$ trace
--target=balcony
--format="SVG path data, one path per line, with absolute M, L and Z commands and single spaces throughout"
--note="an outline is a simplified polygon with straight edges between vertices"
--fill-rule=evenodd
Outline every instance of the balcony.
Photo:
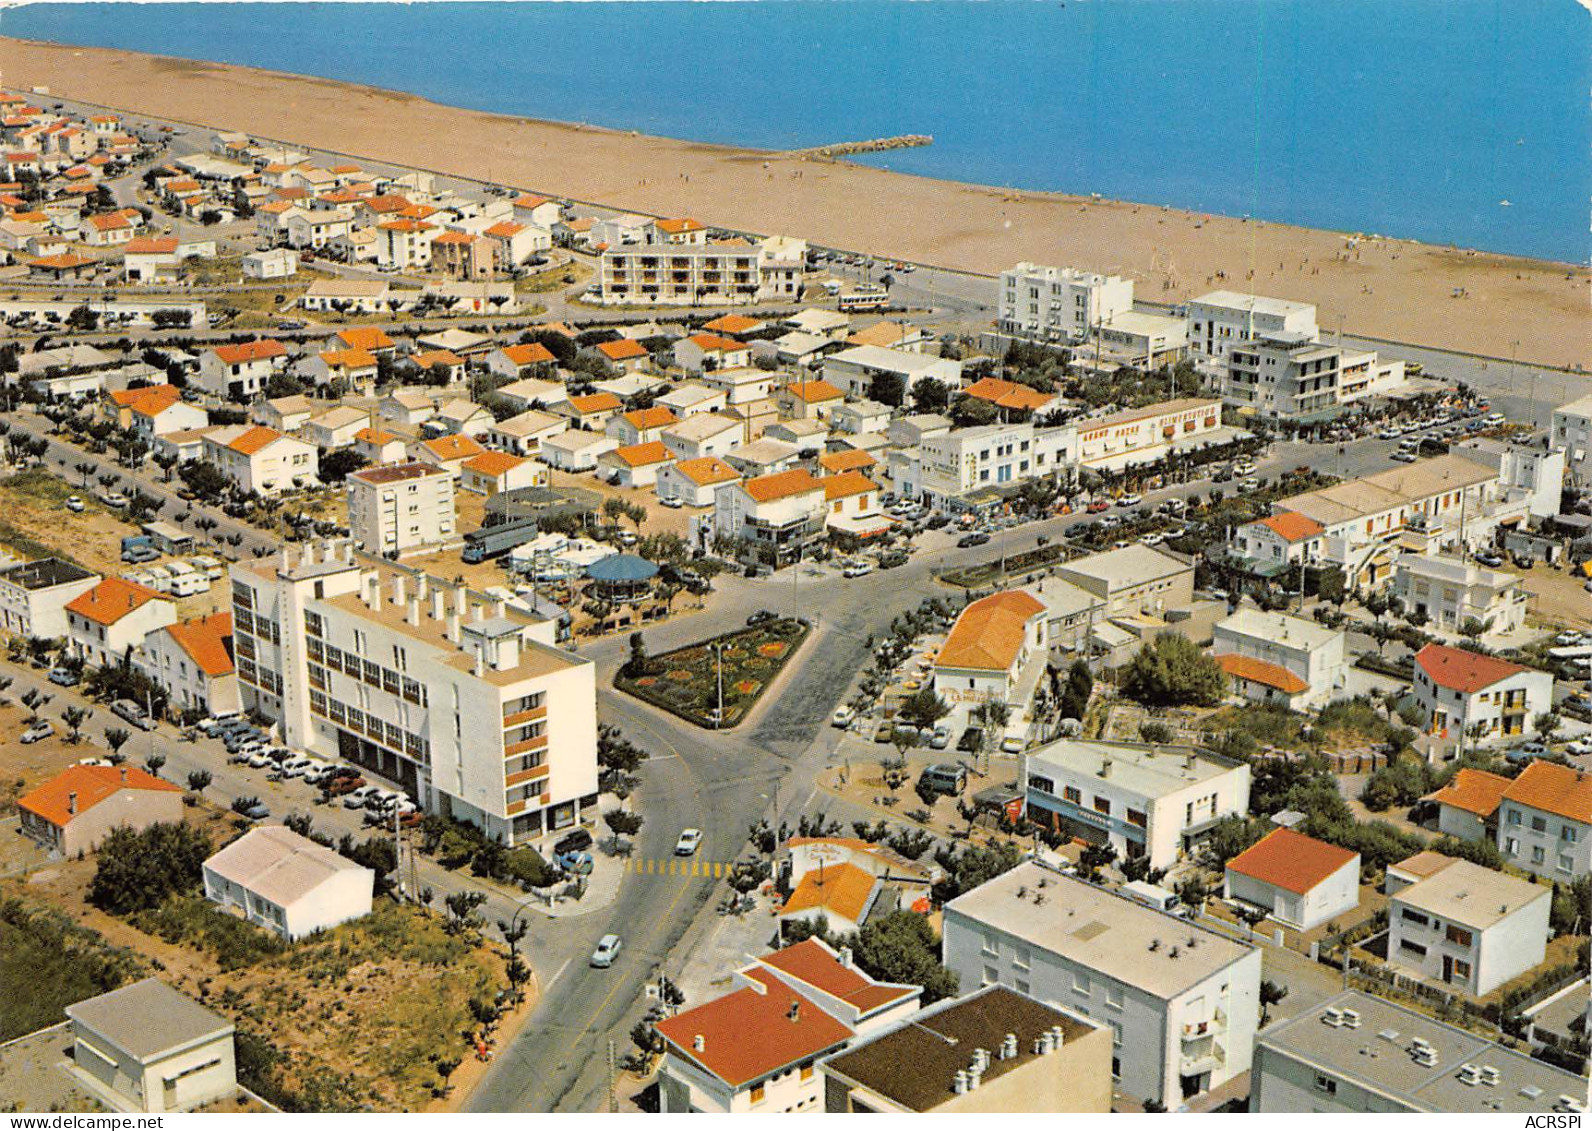
M 529 722 L 544 718 L 546 714 L 546 705 L 505 715 L 503 719 L 504 730 Z
M 512 757 L 530 751 L 546 747 L 548 741 L 546 733 L 520 742 L 505 746 L 505 758 Z
M 505 788 L 511 788 L 525 782 L 547 777 L 550 772 L 550 767 L 545 764 L 528 769 L 506 776 L 505 781 Z

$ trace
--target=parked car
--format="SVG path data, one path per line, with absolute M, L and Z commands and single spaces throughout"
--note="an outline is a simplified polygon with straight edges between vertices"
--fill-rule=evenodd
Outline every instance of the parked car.
M 24 744 L 32 744 L 51 736 L 55 733 L 53 723 L 47 720 L 41 720 L 28 727 L 22 734 L 20 740 Z
M 131 700 L 124 699 L 115 701 L 111 709 L 114 714 L 141 730 L 152 730 L 155 726 L 155 722 L 151 719 L 143 706 Z
M 1533 741 L 1521 744 L 1506 752 L 1506 759 L 1512 762 L 1519 762 L 1547 756 L 1549 752 L 1547 746 L 1540 742 Z
M 324 786 L 330 796 L 339 797 L 351 794 L 367 786 L 366 780 L 359 776 L 349 776 L 340 774 L 330 779 Z
M 940 750 L 948 748 L 950 739 L 950 729 L 945 724 L 941 724 L 935 728 L 928 744 L 931 749 Z
M 572 852 L 582 851 L 589 848 L 593 843 L 592 833 L 583 828 L 578 828 L 567 834 L 554 844 L 554 856 L 562 856 Z
M 56 666 L 49 671 L 48 676 L 50 682 L 57 685 L 68 687 L 77 685 L 80 681 L 80 675 L 75 670 Z
M 854 710 L 848 706 L 843 706 L 835 711 L 832 717 L 832 725 L 839 728 L 844 728 L 849 726 L 855 716 Z
M 619 935 L 610 933 L 603 936 L 599 942 L 590 959 L 590 965 L 595 968 L 610 968 L 621 951 L 623 944 Z
M 892 723 L 886 722 L 882 722 L 875 730 L 873 737 L 874 742 L 883 744 L 891 741 L 896 729 Z
M 874 564 L 867 562 L 855 562 L 844 567 L 843 574 L 845 578 L 855 578 L 870 575 L 875 569 Z
M 1504 565 L 1504 558 L 1500 555 L 1491 551 L 1483 551 L 1475 555 L 1475 561 L 1479 564 L 1488 568 L 1497 568 Z
M 970 548 L 984 545 L 989 543 L 991 539 L 989 534 L 982 532 L 975 531 L 962 536 L 956 544 L 958 548 Z
M 702 830 L 695 828 L 684 829 L 678 838 L 674 851 L 675 856 L 690 856 L 695 854 L 701 842 L 703 835 Z
M 1142 501 L 1142 496 L 1135 494 L 1128 494 L 1120 497 L 1117 501 L 1117 506 L 1123 508 L 1133 507 L 1139 505 Z
M 344 796 L 343 804 L 346 809 L 357 809 L 364 808 L 370 797 L 379 792 L 379 787 L 366 784 L 347 792 Z
M 79 496 L 73 495 L 66 498 L 65 505 L 68 510 L 77 513 L 82 513 L 85 509 L 85 503 Z
M 257 802 L 256 804 L 246 809 L 242 813 L 243 816 L 251 820 L 257 821 L 267 819 L 270 815 L 270 809 L 262 802 Z
M 957 751 L 965 753 L 974 753 L 979 749 L 982 742 L 982 727 L 968 727 L 961 736 L 957 745 Z
M 918 787 L 937 793 L 954 795 L 960 793 L 966 783 L 967 777 L 966 768 L 958 763 L 937 763 L 926 768 L 920 776 Z

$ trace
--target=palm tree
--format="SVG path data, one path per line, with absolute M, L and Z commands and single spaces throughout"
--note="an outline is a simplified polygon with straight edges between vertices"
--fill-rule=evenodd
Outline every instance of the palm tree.
M 93 713 L 91 710 L 76 705 L 65 708 L 61 717 L 68 729 L 70 742 L 76 744 L 79 740 L 82 726 Z

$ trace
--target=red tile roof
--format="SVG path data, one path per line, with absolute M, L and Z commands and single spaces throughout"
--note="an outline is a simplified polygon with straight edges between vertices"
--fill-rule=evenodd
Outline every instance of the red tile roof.
M 657 1029 L 677 1056 L 701 1068 L 733 1088 L 739 1088 L 843 1045 L 854 1035 L 853 1030 L 780 981 L 776 976 L 765 971 L 749 974 L 760 986 L 744 988 L 657 1023 Z
M 703 329 L 716 334 L 730 334 L 745 333 L 755 330 L 765 324 L 762 320 L 739 314 L 726 314 L 704 324 Z
M 282 433 L 268 427 L 256 425 L 234 439 L 226 446 L 244 456 L 251 456 L 258 453 L 282 437 Z
M 648 356 L 647 350 L 636 341 L 629 339 L 620 339 L 612 341 L 599 343 L 595 348 L 610 360 L 617 361 L 626 360 Z
M 496 478 L 528 462 L 525 458 L 504 452 L 496 451 L 487 451 L 468 460 L 463 464 L 464 468 L 483 476 Z
M 573 396 L 568 399 L 571 406 L 580 414 L 585 414 L 606 411 L 611 411 L 620 407 L 623 403 L 617 395 L 607 392 L 603 392 L 582 396 Z
M 1225 673 L 1232 677 L 1265 685 L 1289 694 L 1295 694 L 1308 690 L 1308 684 L 1301 678 L 1283 666 L 1235 653 L 1217 654 L 1213 658 Z
M 1297 894 L 1306 894 L 1348 864 L 1359 860 L 1359 854 L 1315 839 L 1286 828 L 1277 828 L 1253 846 L 1228 862 L 1227 869 Z
M 1027 386 L 993 377 L 985 377 L 964 390 L 966 395 L 1009 409 L 1032 411 L 1048 406 L 1055 398 L 1053 394 L 1046 394 Z
M 748 348 L 744 343 L 715 334 L 701 333 L 690 336 L 687 340 L 707 353 L 732 353 L 746 350 Z
M 793 382 L 786 387 L 794 397 L 806 403 L 810 403 L 841 399 L 844 395 L 840 389 L 825 380 L 820 379 L 806 382 Z
M 106 578 L 90 589 L 80 594 L 65 606 L 66 610 L 101 625 L 109 626 L 152 601 L 165 599 L 158 592 L 122 578 Z
M 504 347 L 503 352 L 510 362 L 517 366 L 525 366 L 535 364 L 547 364 L 555 362 L 555 357 L 543 344 L 534 342 Z
M 838 452 L 821 454 L 817 459 L 823 470 L 831 474 L 836 474 L 849 471 L 855 471 L 874 466 L 878 461 L 867 452 L 857 448 Z
M 1269 528 L 1289 543 L 1295 543 L 1324 533 L 1325 527 L 1318 522 L 1295 512 L 1285 511 L 1260 520 L 1258 524 Z
M 677 422 L 677 417 L 667 406 L 654 406 L 649 408 L 636 410 L 625 413 L 622 418 L 638 431 L 664 427 Z
M 742 477 L 733 467 L 716 457 L 709 456 L 675 463 L 675 470 L 700 486 L 712 485 L 732 481 Z
M 666 462 L 674 458 L 674 454 L 659 440 L 645 443 L 621 447 L 612 453 L 630 467 L 646 466 Z
M 121 790 L 126 789 L 167 792 L 182 792 L 179 786 L 155 777 L 141 769 L 125 766 L 72 766 L 19 799 L 18 807 L 33 813 L 56 826 L 63 826 Z M 72 794 L 76 794 L 76 814 L 69 810 Z
M 809 939 L 775 952 L 760 959 L 763 964 L 787 974 L 826 994 L 846 1002 L 865 1013 L 918 993 L 918 987 L 876 982 L 852 966 L 843 965 L 836 953 L 818 939 Z
M 1414 660 L 1435 684 L 1465 694 L 1477 692 L 1511 676 L 1529 670 L 1521 665 L 1463 649 L 1432 643 L 1425 645 Z
M 1592 775 L 1581 770 L 1540 760 L 1531 763 L 1521 775 L 1510 784 L 1504 795 L 1507 800 L 1586 824 L 1592 824 Z
M 486 449 L 470 436 L 458 434 L 441 437 L 423 442 L 422 446 L 433 455 L 445 461 L 470 458 L 484 453 Z
M 781 915 L 817 909 L 830 912 L 851 922 L 860 923 L 872 903 L 879 881 L 873 874 L 849 862 L 811 870 L 804 875 L 781 909 Z
M 809 492 L 821 492 L 824 484 L 803 467 L 758 477 L 747 481 L 741 486 L 756 502 L 768 502 Z
M 232 613 L 218 613 L 208 616 L 170 626 L 166 630 L 177 644 L 184 650 L 202 672 L 212 678 L 231 674 L 234 670 L 232 651 Z
M 877 485 L 860 471 L 848 471 L 843 473 L 824 477 L 822 481 L 825 491 L 826 501 L 832 501 L 838 498 L 847 498 L 877 490 Z
M 287 351 L 281 343 L 272 339 L 261 339 L 252 341 L 215 347 L 214 353 L 221 362 L 229 365 L 276 358 L 286 356 Z
M 1020 589 L 993 594 L 968 605 L 959 616 L 936 660 L 937 667 L 998 671 L 1008 671 L 1020 652 L 1029 620 L 1046 609 L 1044 605 L 1030 594 Z
M 338 331 L 334 336 L 348 348 L 368 351 L 391 348 L 394 344 L 391 338 L 380 327 L 354 327 Z
M 1424 799 L 1457 808 L 1484 818 L 1492 816 L 1512 782 L 1508 777 L 1470 768 L 1462 768 L 1446 785 L 1430 794 Z

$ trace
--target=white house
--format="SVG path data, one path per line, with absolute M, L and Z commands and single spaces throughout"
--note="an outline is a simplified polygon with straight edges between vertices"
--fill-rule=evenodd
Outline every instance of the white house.
M 611 482 L 624 488 L 647 488 L 655 485 L 658 473 L 664 467 L 675 461 L 676 455 L 660 441 L 653 440 L 618 447 L 599 456 L 597 472 Z
M 230 612 L 222 612 L 166 626 L 147 635 L 135 655 L 135 664 L 167 692 L 172 708 L 178 712 L 197 711 L 208 716 L 235 714 L 241 710 L 232 650 L 232 616 Z
M 1504 789 L 1497 816 L 1497 843 L 1506 860 L 1526 870 L 1561 883 L 1570 883 L 1592 872 L 1592 775 L 1581 769 L 1537 759 Z
M 0 567 L 0 631 L 10 636 L 55 639 L 66 635 L 67 625 L 65 605 L 100 582 L 100 575 L 59 558 L 43 558 Z
M 1245 607 L 1215 625 L 1212 655 L 1232 681 L 1235 691 L 1248 700 L 1281 704 L 1297 711 L 1325 705 L 1346 687 L 1349 668 L 1345 656 L 1345 632 L 1329 629 L 1312 620 Z
M 751 364 L 750 346 L 735 339 L 709 333 L 699 333 L 674 343 L 673 356 L 675 364 L 693 373 L 709 370 L 746 367 Z
M 301 367 L 302 374 L 317 386 L 325 389 L 335 382 L 345 383 L 347 395 L 370 396 L 374 390 L 379 372 L 378 360 L 374 355 L 362 349 L 343 349 L 318 353 L 305 360 Z
M 725 461 L 714 457 L 690 458 L 663 465 L 658 471 L 656 479 L 656 492 L 659 499 L 678 499 L 689 507 L 704 507 L 713 505 L 715 490 L 721 485 L 740 481 L 741 474 Z
M 1551 446 L 1564 452 L 1566 470 L 1575 484 L 1584 486 L 1592 482 L 1592 394 L 1556 408 L 1552 415 Z
M 667 408 L 682 420 L 697 415 L 717 412 L 727 407 L 728 401 L 725 391 L 694 381 L 685 383 L 657 397 L 654 404 Z
M 1032 660 L 1042 669 L 1048 656 L 1046 605 L 1023 589 L 999 592 L 973 602 L 962 610 L 935 660 L 932 689 L 952 708 L 952 726 L 964 726 L 972 709 L 996 699 L 1012 707 L 1013 721 L 1020 719 L 1037 682 L 1037 672 L 1028 672 L 1029 680 L 1021 680 Z
M 658 435 L 661 440 L 678 459 L 687 460 L 724 456 L 738 444 L 741 433 L 740 423 L 717 414 L 699 414 L 670 425 Z
M 1422 799 L 1438 807 L 1438 832 L 1464 841 L 1497 840 L 1498 809 L 1512 780 L 1500 775 L 1464 766 L 1443 786 Z
M 846 434 L 883 433 L 887 427 L 893 411 L 889 406 L 871 400 L 859 400 L 837 406 L 830 414 L 830 422 L 836 432 Z
M 299 305 L 305 310 L 322 312 L 375 313 L 386 309 L 392 293 L 388 281 L 382 280 L 333 278 L 315 280 L 299 299 Z
M 269 338 L 242 343 L 222 345 L 203 351 L 195 380 L 201 389 L 223 399 L 246 402 L 262 391 L 267 380 L 285 365 L 288 351 L 280 343 Z
M 659 1073 L 659 1109 L 665 1113 L 816 1114 L 824 1110 L 824 1077 L 815 1070 L 819 1059 L 844 1048 L 859 1035 L 877 1033 L 908 1018 L 919 1010 L 921 987 L 876 981 L 858 969 L 849 950 L 834 950 L 820 940 L 810 939 L 752 961 L 732 974 L 729 992 L 660 1022 L 656 1028 L 666 1047 Z
M 1250 765 L 1190 747 L 1133 743 L 1060 739 L 1027 752 L 1018 779 L 1030 820 L 1094 843 L 1111 844 L 1124 859 L 1148 856 L 1151 868 L 1168 868 L 1187 855 L 1221 818 L 1247 812 L 1251 777 Z
M 1416 654 L 1412 692 L 1424 715 L 1428 732 L 1473 744 L 1524 735 L 1539 713 L 1547 712 L 1552 703 L 1553 675 L 1495 657 L 1431 642 Z
M 417 462 L 364 468 L 349 474 L 345 480 L 350 534 L 367 554 L 394 555 L 412 547 L 446 542 L 456 534 L 455 477 L 449 470 Z
M 375 872 L 283 826 L 266 825 L 254 828 L 203 861 L 205 898 L 286 939 L 295 940 L 370 913 Z
M 152 976 L 109 992 L 67 1006 L 65 1012 L 72 1030 L 72 1068 L 94 1082 L 112 1110 L 157 1114 L 185 1111 L 233 1098 L 237 1093 L 233 1023 Z
M 1189 325 L 1189 349 L 1196 358 L 1219 361 L 1224 359 L 1232 345 L 1266 335 L 1297 334 L 1310 341 L 1319 337 L 1315 305 L 1227 291 L 1214 291 L 1191 300 L 1186 309 Z
M 1483 637 L 1513 633 L 1524 627 L 1528 597 L 1518 576 L 1479 566 L 1472 562 L 1421 554 L 1401 554 L 1396 561 L 1391 593 L 1401 601 L 1404 608 L 1425 615 L 1433 629 L 1454 634 L 1473 620 L 1484 627 Z
M 297 251 L 290 248 L 276 248 L 246 253 L 242 260 L 242 273 L 245 278 L 264 280 L 291 277 L 297 273 L 299 260 Z
M 308 485 L 315 479 L 318 469 L 318 453 L 315 446 L 259 425 L 231 425 L 210 430 L 203 439 L 203 458 L 217 466 L 240 491 L 268 495 Z
M 601 456 L 618 448 L 619 442 L 613 437 L 600 432 L 570 429 L 542 439 L 539 446 L 539 458 L 553 468 L 570 472 L 594 471 Z
M 714 529 L 718 536 L 740 538 L 749 544 L 756 559 L 778 568 L 800 558 L 808 545 L 816 541 L 824 531 L 825 493 L 823 483 L 802 467 L 724 484 L 715 489 Z
M 1102 1022 L 1112 1028 L 1115 1048 L 1111 1070 L 1118 1090 L 1127 1095 L 1157 1102 L 1170 1110 L 1249 1071 L 1260 1008 L 1261 952 L 1257 949 L 1029 861 L 952 900 L 943 911 L 942 962 L 959 975 L 962 989 L 998 984 Z
M 130 657 L 149 634 L 176 622 L 175 602 L 149 588 L 121 578 L 112 577 L 103 579 L 65 604 L 67 649 L 89 666 L 106 666 Z
M 887 377 L 899 380 L 904 394 L 909 394 L 913 386 L 925 379 L 936 379 L 953 391 L 961 387 L 962 365 L 960 361 L 939 358 L 907 350 L 868 345 L 860 345 L 824 357 L 821 368 L 823 379 L 851 396 L 865 398 L 873 396 L 873 385 L 876 378 Z
M 504 346 L 493 350 L 486 356 L 486 368 L 493 374 L 513 381 L 535 373 L 550 373 L 556 365 L 556 358 L 543 344 L 533 342 Z
M 492 424 L 479 437 L 489 446 L 521 456 L 533 456 L 538 454 L 542 442 L 568 430 L 569 422 L 566 418 L 533 409 L 528 410 Z
M 1358 907 L 1361 855 L 1284 828 L 1277 828 L 1226 864 L 1222 897 L 1255 906 L 1282 924 L 1304 932 Z
M 606 422 L 605 431 L 616 439 L 622 447 L 651 442 L 660 440 L 664 431 L 680 423 L 672 412 L 660 405 L 648 408 L 634 410 L 613 416 Z
M 703 384 L 724 393 L 729 406 L 741 405 L 764 400 L 770 397 L 777 375 L 770 371 L 753 367 L 720 368 L 704 372 L 697 379 Z
M 1545 958 L 1552 890 L 1457 858 L 1433 874 L 1389 896 L 1388 962 L 1392 968 L 1478 997 L 1541 964 Z
M 369 413 L 349 405 L 340 405 L 310 419 L 304 427 L 304 439 L 324 450 L 333 450 L 351 445 L 359 432 L 368 426 L 370 419 Z

